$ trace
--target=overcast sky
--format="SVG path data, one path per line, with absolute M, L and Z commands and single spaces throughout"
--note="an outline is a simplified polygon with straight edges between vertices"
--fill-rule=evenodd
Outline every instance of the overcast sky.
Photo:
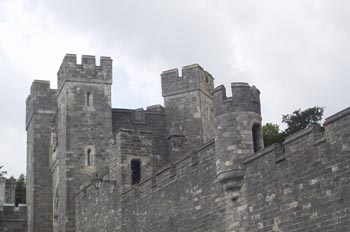
M 263 122 L 281 123 L 281 115 L 290 113 L 296 109 L 317 106 L 325 106 L 325 118 L 349 106 L 350 90 L 350 1 L 294 0 L 287 1 L 213 0 L 138 0 L 0 0 L 0 108 L 0 164 L 4 165 L 9 174 L 17 177 L 21 173 L 25 173 L 26 158 L 25 103 L 33 79 L 51 80 L 51 88 L 56 88 L 56 74 L 65 53 L 77 53 L 79 63 L 81 54 L 101 56 L 111 56 L 114 61 L 114 83 L 112 89 L 112 100 L 114 108 L 140 108 L 155 104 L 163 104 L 160 87 L 160 75 L 161 71 L 198 63 L 215 77 L 215 86 L 223 84 L 229 89 L 230 82 L 240 81 L 256 85 L 261 92 Z

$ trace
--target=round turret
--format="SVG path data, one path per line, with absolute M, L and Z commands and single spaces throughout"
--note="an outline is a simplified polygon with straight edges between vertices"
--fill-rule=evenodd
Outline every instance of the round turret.
M 216 164 L 218 180 L 222 183 L 225 190 L 236 192 L 237 198 L 244 174 L 244 160 L 257 151 L 263 148 L 263 143 L 261 131 L 261 119 L 260 102 L 259 98 L 260 92 L 255 86 L 250 86 L 246 83 L 231 83 L 232 93 L 232 97 L 226 97 L 226 91 L 224 86 L 217 87 L 212 94 L 214 103 L 214 125 L 216 156 Z

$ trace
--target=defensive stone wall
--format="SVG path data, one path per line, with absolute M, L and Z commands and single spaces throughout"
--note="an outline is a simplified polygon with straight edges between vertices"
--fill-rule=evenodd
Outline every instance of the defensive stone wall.
M 324 130 L 317 126 L 313 126 L 290 136 L 286 139 L 282 146 L 277 144 L 272 145 L 257 153 L 245 161 L 246 168 L 243 191 L 246 198 L 246 207 L 249 213 L 248 220 L 248 231 L 350 231 L 350 132 L 350 108 L 327 118 L 324 124 Z
M 215 156 L 215 143 L 211 142 L 202 147 L 195 153 L 188 153 L 172 165 L 164 167 L 151 177 L 125 191 L 121 192 L 117 181 L 115 186 L 109 182 L 103 182 L 97 190 L 93 185 L 86 187 L 76 196 L 75 201 L 77 224 L 76 231 L 114 231 L 139 231 L 142 227 L 143 231 L 227 231 L 227 225 L 241 224 L 245 226 L 246 231 L 326 231 L 348 231 L 350 223 L 350 167 L 350 139 L 348 134 L 350 122 L 350 108 L 326 119 L 324 128 L 313 126 L 288 137 L 282 145 L 274 144 L 256 153 L 244 161 L 245 169 L 245 174 L 238 203 L 233 202 L 234 212 L 227 209 L 231 196 L 223 191 L 221 186 L 216 179 Z M 242 218 L 240 222 L 234 220 L 235 215 L 241 211 L 245 211 L 246 217 Z M 110 180 L 110 176 L 106 176 L 105 180 Z
M 3 232 L 27 232 L 27 209 L 26 205 L 21 204 L 17 207 L 16 208 L 14 204 L 5 204 L 2 206 L 0 206 L 0 231 Z
M 202 147 L 196 152 L 184 155 L 182 159 L 175 162 L 174 166 L 168 166 L 164 167 L 153 176 L 137 185 L 133 185 L 129 190 L 119 193 L 119 189 L 110 183 L 102 183 L 101 187 L 97 189 L 92 185 L 83 189 L 76 197 L 75 201 L 77 225 L 76 230 L 86 232 L 91 231 L 113 231 L 112 228 L 117 228 L 116 231 L 151 231 L 223 231 L 223 219 L 222 215 L 225 210 L 226 195 L 221 190 L 221 185 L 216 182 L 216 176 L 214 154 L 214 143 L 212 141 Z

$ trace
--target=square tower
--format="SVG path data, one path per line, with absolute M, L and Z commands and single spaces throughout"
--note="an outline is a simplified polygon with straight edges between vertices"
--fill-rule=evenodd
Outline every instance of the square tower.
M 164 98 L 165 113 L 167 118 L 167 125 L 168 135 L 170 140 L 175 139 L 180 141 L 174 142 L 170 141 L 170 149 L 175 150 L 180 153 L 184 153 L 194 149 L 214 138 L 213 127 L 213 103 L 211 95 L 214 85 L 212 76 L 200 66 L 198 64 L 182 67 L 182 76 L 179 75 L 178 69 L 174 69 L 162 72 L 161 76 L 162 88 L 162 94 Z M 177 147 L 174 147 L 175 143 Z

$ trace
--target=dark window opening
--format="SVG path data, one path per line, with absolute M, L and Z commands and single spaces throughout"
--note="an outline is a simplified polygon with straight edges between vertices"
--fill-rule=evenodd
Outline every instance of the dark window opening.
M 91 149 L 87 149 L 87 166 L 90 166 L 91 164 Z
M 88 92 L 86 96 L 87 107 L 88 106 L 90 106 L 92 102 L 91 103 L 91 98 L 92 96 L 90 92 Z
M 135 184 L 139 183 L 141 178 L 141 161 L 137 159 L 135 160 L 131 160 L 131 168 L 132 176 L 131 174 L 132 185 Z
M 205 80 L 207 84 L 208 82 L 208 77 L 206 75 Z
M 255 152 L 259 151 L 261 147 L 260 148 L 260 143 L 259 143 L 261 135 L 260 125 L 258 124 L 254 124 L 252 128 L 253 143 L 254 151 Z

